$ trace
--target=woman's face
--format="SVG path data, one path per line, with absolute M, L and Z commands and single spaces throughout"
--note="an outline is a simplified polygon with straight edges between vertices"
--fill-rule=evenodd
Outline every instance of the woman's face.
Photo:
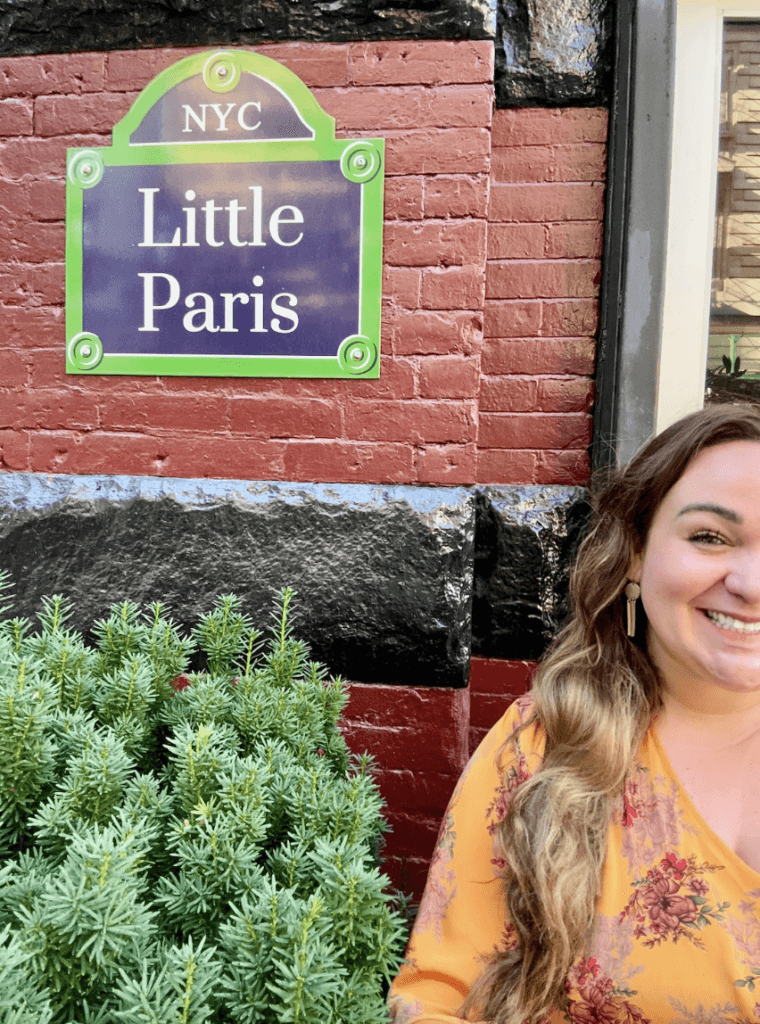
M 649 621 L 648 643 L 650 654 L 661 672 L 666 690 L 694 701 L 720 690 L 760 697 L 760 441 L 735 441 L 712 447 L 698 454 L 664 499 L 653 520 L 643 554 L 634 560 L 630 576 L 641 583 L 641 598 Z

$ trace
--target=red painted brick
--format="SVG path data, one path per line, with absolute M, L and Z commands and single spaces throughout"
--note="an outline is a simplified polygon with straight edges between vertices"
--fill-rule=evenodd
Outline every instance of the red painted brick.
M 489 216 L 490 221 L 544 222 L 586 220 L 601 220 L 603 214 L 604 188 L 600 183 L 544 184 L 504 184 L 492 183 L 490 191 Z
M 601 271 L 599 261 L 516 261 L 490 262 L 486 271 L 486 298 L 522 298 L 595 297 L 598 292 Z
M 197 52 L 202 52 L 205 48 L 180 48 L 176 49 L 165 48 L 157 49 L 116 51 L 106 54 L 107 62 L 105 72 L 108 91 L 134 91 L 144 88 L 157 74 L 178 61 Z
M 589 378 L 576 376 L 563 378 L 514 376 L 485 376 L 482 380 L 479 406 L 480 412 L 497 411 L 585 412 L 589 410 L 593 394 L 593 384 Z
M 514 223 L 495 223 L 488 226 L 488 259 L 539 259 L 545 255 L 546 241 L 546 228 L 543 224 L 531 223 L 526 224 Z
M 87 135 L 40 139 L 28 137 L 10 139 L 0 142 L 0 178 L 14 179 L 29 178 L 44 178 L 61 176 L 66 165 L 66 147 L 82 147 L 108 145 L 108 137 L 88 133 Z
M 466 176 L 462 175 L 450 176 L 438 175 L 424 179 L 424 212 L 426 217 L 437 218 L 450 217 L 454 218 L 463 217 L 485 218 L 487 215 L 489 183 L 486 175 Z
M 586 377 L 556 378 L 543 377 L 538 380 L 537 410 L 543 411 L 566 412 L 586 412 L 590 410 L 593 398 L 593 381 Z
M 537 667 L 537 662 L 508 660 L 473 656 L 471 660 L 469 687 L 471 694 L 471 705 L 482 694 L 509 694 L 513 698 L 527 692 L 533 675 Z
M 32 101 L 18 98 L 6 98 L 0 104 L 0 136 L 27 136 L 33 134 L 33 116 Z
M 478 454 L 478 483 L 536 483 L 537 452 L 533 451 L 503 450 L 480 450 Z
M 424 41 L 354 43 L 349 50 L 349 70 L 350 82 L 355 85 L 396 84 L 417 84 L 438 85 L 468 83 L 493 82 L 493 44 L 489 41 L 458 41 L 454 42 Z
M 4 221 L 12 221 L 31 216 L 31 190 L 29 181 L 13 181 L 0 179 L 0 215 Z
M 493 182 L 504 183 L 526 182 L 531 183 L 554 181 L 553 171 L 555 156 L 553 146 L 544 146 L 530 146 L 503 148 L 494 147 L 491 156 L 491 177 Z
M 99 92 L 104 88 L 105 55 L 98 53 L 59 54 L 57 55 L 8 57 L 0 59 L 0 98 L 11 96 L 36 96 L 41 94 Z
M 43 347 L 48 348 L 57 347 L 59 359 L 63 361 L 64 325 L 63 309 L 59 307 L 35 307 L 21 308 L 16 305 L 4 305 L 0 304 L 0 336 L 3 340 L 3 346 L 14 349 Z M 33 366 L 33 383 L 36 383 L 35 376 L 36 371 Z
M 590 472 L 590 464 L 587 450 L 584 448 L 580 450 L 544 451 L 539 452 L 536 473 L 536 482 L 547 484 L 584 485 L 588 483 Z
M 287 443 L 284 456 L 285 478 L 293 480 L 328 482 L 348 482 L 389 483 L 410 482 L 413 478 L 413 450 L 409 445 L 389 444 L 359 444 L 338 440 L 328 441 L 292 441 Z
M 389 856 L 401 856 L 416 855 L 431 856 L 435 846 L 439 831 L 441 815 L 426 817 L 417 812 L 402 814 L 395 813 L 390 810 L 385 814 L 392 830 L 385 837 L 385 850 Z
M 415 401 L 411 402 L 395 401 L 347 400 L 345 408 L 345 431 L 349 438 L 360 440 L 395 441 L 410 444 L 457 442 L 471 441 L 475 439 L 475 420 L 473 403 L 463 401 L 431 402 Z
M 464 689 L 398 686 L 383 684 L 351 683 L 349 687 L 349 699 L 343 715 L 348 722 L 383 728 L 398 727 L 417 730 L 424 728 L 434 731 L 467 714 L 469 696 Z
M 255 437 L 325 437 L 332 438 L 341 434 L 341 410 L 339 404 L 305 398 L 283 398 L 261 397 L 257 398 L 236 398 L 232 400 L 230 422 L 232 432 Z
M 584 298 L 571 301 L 547 301 L 542 304 L 542 314 L 541 335 L 547 337 L 577 337 L 595 334 L 598 328 L 598 319 L 599 309 L 597 299 Z
M 241 479 L 252 480 L 285 479 L 284 464 L 285 442 L 273 440 L 264 441 L 204 435 L 198 437 L 182 436 L 163 436 L 163 459 L 155 471 L 160 475 L 166 476 Z
M 419 390 L 422 398 L 471 398 L 477 396 L 479 387 L 479 359 L 475 357 L 464 357 L 459 355 L 426 358 L 420 363 L 419 380 Z
M 110 132 L 114 124 L 125 115 L 136 97 L 134 93 L 102 93 L 98 94 L 83 94 L 79 96 L 41 96 L 36 99 L 34 105 L 34 120 L 35 134 L 43 137 L 58 136 L 79 132 Z
M 486 222 L 481 220 L 428 221 L 423 223 L 396 222 L 386 225 L 383 243 L 385 261 L 390 265 L 400 266 L 457 266 L 481 263 L 486 259 Z
M 21 471 L 30 469 L 29 455 L 30 441 L 30 436 L 26 431 L 0 430 L 0 470 Z
M 37 306 L 62 303 L 64 299 L 64 264 L 52 263 L 40 266 L 32 265 L 18 265 L 6 266 L 4 270 L 0 270 L 0 303 L 18 306 Z
M 478 748 L 480 744 L 488 734 L 489 730 L 483 729 L 471 728 L 469 732 L 469 750 L 471 756 Z
M 582 143 L 584 144 L 561 145 L 554 147 L 552 166 L 552 179 L 556 181 L 572 182 L 591 181 L 603 182 L 606 176 L 606 168 L 607 146 L 602 143 Z
M 165 430 L 196 431 L 205 434 L 227 429 L 229 421 L 229 403 L 225 397 L 176 395 L 109 395 L 103 400 L 101 413 L 104 430 L 133 430 L 144 429 L 151 432 Z
M 65 219 L 65 181 L 61 178 L 57 180 L 47 179 L 32 181 L 29 187 L 29 201 L 33 218 L 38 221 L 57 221 Z
M 47 223 L 36 223 L 30 220 L 14 221 L 0 221 L 0 249 L 7 259 L 30 264 L 56 262 L 63 261 L 65 253 L 65 227 L 63 222 Z
M 18 352 L 5 350 L 3 354 L 2 365 L 0 372 L 0 387 L 9 388 L 26 386 L 28 381 L 29 357 L 23 356 Z
M 602 252 L 602 224 L 598 222 L 585 222 L 581 221 L 547 225 L 545 229 L 546 235 L 546 244 L 544 255 L 549 258 L 587 258 L 600 257 Z
M 483 305 L 485 285 L 485 276 L 481 267 L 467 266 L 424 271 L 422 276 L 421 305 L 424 309 L 448 310 L 465 309 L 480 310 Z
M 369 380 L 337 379 L 284 379 L 279 381 L 271 380 L 262 383 L 274 384 L 282 395 L 295 398 L 299 401 L 314 399 L 337 399 L 340 404 L 348 397 L 377 398 L 381 397 L 398 398 L 413 398 L 416 394 L 416 361 L 389 355 L 381 357 L 380 379 Z M 240 394 L 244 397 L 249 398 L 253 381 L 246 380 Z M 260 391 L 268 390 L 261 386 Z
M 471 698 L 471 704 L 470 727 L 490 730 L 493 726 L 504 714 L 515 698 L 510 692 L 505 694 L 479 694 Z
M 487 172 L 490 165 L 490 132 L 484 128 L 464 128 L 460 129 L 427 129 L 411 130 L 398 134 L 387 134 L 386 139 L 386 171 L 389 175 L 458 173 L 469 174 Z
M 420 902 L 426 881 L 429 865 L 429 858 L 410 857 L 382 856 L 382 870 L 389 878 L 392 887 L 409 897 L 413 906 Z
M 29 468 L 36 472 L 130 474 L 154 475 L 164 457 L 164 443 L 162 439 L 138 434 L 93 432 L 89 433 L 35 431 L 30 438 Z
M 493 100 L 491 86 L 485 85 L 453 86 L 431 89 L 418 85 L 402 88 L 361 88 L 315 90 L 316 98 L 325 111 L 335 118 L 339 129 L 349 132 L 365 131 L 374 133 L 402 129 L 482 127 L 490 125 Z
M 493 122 L 493 143 L 494 147 L 509 146 L 525 146 L 549 144 L 591 142 L 606 142 L 608 114 L 605 108 L 568 108 L 559 109 L 545 108 L 512 108 L 495 111 Z
M 386 220 L 420 220 L 423 215 L 423 178 L 411 176 L 409 177 L 396 177 L 388 178 L 385 184 L 384 203 Z
M 494 148 L 491 157 L 491 176 L 493 181 L 501 183 L 578 182 L 604 181 L 606 171 L 606 145 L 599 143 L 585 143 L 570 145 L 555 145 Z
M 481 369 L 484 374 L 494 375 L 509 374 L 579 374 L 591 375 L 594 370 L 595 346 L 593 338 L 563 338 L 559 339 L 491 340 L 484 347 L 481 360 Z
M 474 444 L 450 445 L 426 445 L 418 451 L 416 466 L 416 482 L 424 484 L 447 486 L 471 484 L 475 482 L 477 474 L 477 449 Z
M 538 382 L 536 378 L 523 376 L 502 376 L 500 377 L 483 377 L 482 382 L 479 406 L 480 412 L 510 412 L 533 411 L 537 409 Z
M 98 426 L 99 420 L 97 399 L 78 390 L 70 389 L 66 391 L 30 390 L 0 393 L 0 426 L 6 428 L 32 428 L 49 430 L 70 429 L 92 430 Z
M 350 748 L 355 752 L 366 751 L 372 754 L 381 768 L 398 769 L 447 774 L 460 773 L 467 761 L 467 737 L 463 722 L 451 722 L 440 725 L 438 729 L 431 730 L 415 722 L 411 728 L 382 728 L 348 722 L 340 726 Z
M 530 338 L 539 335 L 541 326 L 542 304 L 537 301 L 526 302 L 516 301 L 491 301 L 485 302 L 484 317 L 484 336 L 488 338 Z M 493 225 L 489 225 L 489 232 L 493 230 Z
M 425 817 L 435 817 L 440 821 L 458 780 L 457 774 L 446 774 L 415 772 L 407 769 L 391 770 L 379 769 L 375 777 L 388 810 L 393 813 L 418 812 Z
M 60 323 L 53 323 L 47 333 L 52 337 L 44 339 L 46 344 L 59 336 L 56 348 L 43 348 L 31 347 L 31 385 L 35 388 L 59 387 L 64 388 L 75 386 L 102 396 L 115 390 L 129 391 L 130 388 L 145 390 L 155 389 L 157 378 L 114 376 L 105 376 L 67 375 L 65 369 L 64 327 L 62 318 Z M 34 346 L 34 331 L 27 344 Z M 23 310 L 24 317 L 31 311 Z
M 383 266 L 383 297 L 405 308 L 414 309 L 418 307 L 421 288 L 421 272 L 416 269 Z
M 264 44 L 256 47 L 256 52 L 282 63 L 295 74 L 310 88 L 338 86 L 348 84 L 348 72 L 349 44 L 296 42 Z
M 480 313 L 452 311 L 442 312 L 398 311 L 386 318 L 394 351 L 398 354 L 417 354 L 424 355 L 460 353 L 464 355 L 471 355 L 479 350 L 482 340 L 482 321 Z
M 479 418 L 478 445 L 483 448 L 528 449 L 565 448 L 583 448 L 590 442 L 591 418 L 583 414 L 505 413 L 482 413 Z

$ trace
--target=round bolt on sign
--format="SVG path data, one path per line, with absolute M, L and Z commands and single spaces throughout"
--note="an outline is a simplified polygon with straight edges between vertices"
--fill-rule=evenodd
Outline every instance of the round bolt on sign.
M 335 140 L 334 123 L 303 83 L 280 63 L 246 50 L 228 50 L 189 56 L 160 74 L 143 90 L 124 119 L 114 126 L 112 147 L 68 150 L 66 233 L 66 364 L 68 373 L 375 378 L 379 376 L 384 141 L 380 139 Z

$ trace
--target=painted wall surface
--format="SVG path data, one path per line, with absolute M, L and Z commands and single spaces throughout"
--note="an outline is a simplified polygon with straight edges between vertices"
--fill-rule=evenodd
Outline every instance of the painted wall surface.
M 269 45 L 260 49 L 301 75 L 345 135 L 378 134 L 386 138 L 387 158 L 382 365 L 380 382 L 66 377 L 62 369 L 64 148 L 105 144 L 112 126 L 151 77 L 187 51 L 170 50 L 7 58 L 0 60 L 0 241 L 6 254 L 0 275 L 0 329 L 6 345 L 0 407 L 0 463 L 6 469 L 41 472 L 110 473 L 190 477 L 453 484 L 481 482 L 578 483 L 585 479 L 603 192 L 605 113 L 597 109 L 499 111 L 492 122 L 492 43 L 460 42 Z
M 473 658 L 469 686 L 460 689 L 354 684 L 345 731 L 353 747 L 375 752 L 394 830 L 388 839 L 387 864 L 395 880 L 418 894 L 441 814 L 470 751 L 512 698 L 526 687 L 534 654 L 496 646 L 506 634 L 489 612 L 497 606 L 504 622 L 524 605 L 517 567 L 524 549 L 522 533 L 510 533 L 509 515 L 526 485 L 562 485 L 570 492 L 587 481 L 605 171 L 606 111 L 598 106 L 493 110 L 493 42 L 486 40 L 263 44 L 260 51 L 283 62 L 307 83 L 344 136 L 385 136 L 387 165 L 381 380 L 377 381 L 244 380 L 195 378 L 65 377 L 63 349 L 63 172 L 66 146 L 107 145 L 111 128 L 154 74 L 192 50 L 148 50 L 0 58 L 0 331 L 3 342 L 0 387 L 0 480 L 27 474 L 95 474 L 251 481 L 478 487 L 508 524 L 494 541 L 475 536 L 474 593 L 480 597 L 481 651 L 514 661 Z M 549 504 L 538 516 L 552 527 Z M 552 572 L 564 572 L 564 550 Z

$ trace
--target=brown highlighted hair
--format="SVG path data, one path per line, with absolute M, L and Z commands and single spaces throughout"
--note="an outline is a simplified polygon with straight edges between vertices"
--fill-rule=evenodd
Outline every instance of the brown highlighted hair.
M 564 1001 L 566 977 L 574 961 L 586 952 L 600 890 L 610 816 L 621 795 L 632 761 L 660 699 L 660 680 L 646 650 L 646 615 L 639 606 L 637 636 L 627 637 L 623 591 L 633 556 L 643 551 L 654 515 L 666 495 L 701 450 L 735 440 L 760 441 L 760 409 L 747 405 L 714 406 L 682 419 L 645 444 L 628 466 L 614 472 L 596 495 L 591 529 L 580 548 L 570 584 L 572 615 L 541 666 L 534 684 L 534 716 L 546 735 L 546 753 L 540 769 L 514 792 L 507 818 L 501 823 L 498 841 L 505 861 L 504 894 L 507 915 L 520 939 L 518 948 L 495 955 L 467 998 L 461 1012 L 498 1024 L 536 1024 Z

